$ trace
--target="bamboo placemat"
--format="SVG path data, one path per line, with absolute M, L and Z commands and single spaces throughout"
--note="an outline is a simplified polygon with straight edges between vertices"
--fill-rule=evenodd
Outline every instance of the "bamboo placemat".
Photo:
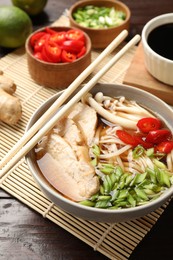
M 114 224 L 104 223 L 97 223 L 83 220 L 72 216 L 62 211 L 48 199 L 42 193 L 34 181 L 28 168 L 24 158 L 16 166 L 14 170 L 9 171 L 5 176 L 0 179 L 0 188 L 1 188 L 19 200 L 56 224 L 80 239 L 81 240 L 110 259 L 121 259 L 123 260 L 128 259 L 133 250 L 150 230 L 159 218 L 168 204 L 168 203 L 165 204 L 157 210 L 146 216 L 133 221 Z M 17 125 L 12 127 L 0 122 L 0 159 L 4 158 L 3 157 L 20 138 L 24 133 L 27 122 L 35 110 L 47 99 L 58 91 L 42 87 L 36 84 L 30 77 L 28 73 L 25 51 L 23 48 L 15 51 L 2 58 L 0 61 L 0 69 L 3 70 L 5 75 L 11 77 L 15 82 L 17 86 L 17 90 L 16 95 L 21 99 L 23 110 L 23 117 Z M 135 47 L 127 53 L 107 74 L 103 76 L 100 82 L 114 83 L 117 82 L 122 83 L 126 71 L 129 66 L 137 47 Z M 62 16 L 53 24 L 66 26 L 70 25 L 66 16 Z M 96 68 L 94 74 L 105 64 L 110 57 L 110 56 Z M 98 56 L 99 51 L 92 51 L 92 59 Z

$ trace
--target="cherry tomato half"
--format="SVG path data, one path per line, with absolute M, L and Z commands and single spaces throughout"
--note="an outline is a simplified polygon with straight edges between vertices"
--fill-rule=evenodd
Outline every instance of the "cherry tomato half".
M 145 133 L 149 133 L 147 132 L 151 131 L 160 129 L 162 124 L 160 120 L 157 118 L 147 117 L 149 118 L 143 118 L 138 121 L 137 126 L 141 132 Z
M 166 154 L 170 153 L 173 148 L 173 141 L 167 141 L 159 143 L 155 148 L 156 150 L 157 151 L 161 153 L 166 153 Z
M 171 131 L 167 129 L 161 129 L 157 130 L 151 131 L 147 134 L 146 138 L 146 142 L 152 143 L 154 144 L 158 144 L 164 141 L 165 141 L 169 140 L 172 136 Z

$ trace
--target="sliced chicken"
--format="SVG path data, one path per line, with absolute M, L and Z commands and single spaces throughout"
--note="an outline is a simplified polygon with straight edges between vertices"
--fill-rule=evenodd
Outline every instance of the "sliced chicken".
M 91 144 L 94 136 L 97 123 L 97 116 L 94 110 L 88 106 L 80 102 L 74 106 L 67 118 L 60 120 L 49 134 L 37 147 L 38 151 L 39 165 L 44 175 L 51 184 L 59 191 L 67 197 L 75 201 L 81 201 L 89 198 L 99 190 L 99 180 L 92 165 L 91 165 L 88 148 L 88 144 Z
M 72 119 L 66 118 L 58 122 L 54 129 L 54 132 L 58 134 L 62 137 L 72 146 L 80 145 L 84 144 L 84 139 L 81 133 L 81 132 L 74 121 Z
M 79 146 L 76 153 L 72 148 L 68 142 L 58 134 L 55 133 L 50 135 L 46 148 L 47 152 L 45 155 L 47 157 L 45 160 L 44 156 L 39 162 L 40 168 L 44 170 L 44 175 L 53 186 L 59 191 L 67 197 L 75 201 L 80 201 L 89 198 L 98 191 L 99 187 L 99 182 L 98 178 L 95 174 L 93 166 L 90 163 L 90 159 L 88 155 L 88 148 L 85 146 Z M 51 164 L 51 170 L 49 169 Z
M 85 137 L 86 142 L 89 146 L 93 143 L 92 142 L 95 132 L 97 124 L 97 115 L 95 110 L 86 104 L 80 102 L 76 104 L 68 116 L 68 118 L 73 119 L 81 131 L 84 137 Z

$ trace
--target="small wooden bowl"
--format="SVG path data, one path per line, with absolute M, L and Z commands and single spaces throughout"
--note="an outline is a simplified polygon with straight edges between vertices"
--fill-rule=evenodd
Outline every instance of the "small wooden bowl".
M 67 63 L 56 63 L 46 62 L 38 59 L 34 57 L 32 48 L 30 42 L 32 35 L 38 32 L 46 30 L 43 28 L 34 32 L 34 33 L 30 35 L 26 41 L 25 47 L 26 49 L 28 69 L 31 77 L 36 83 L 45 87 L 49 87 L 55 89 L 64 89 L 68 87 L 76 78 L 82 71 L 90 65 L 91 61 L 91 41 L 87 34 L 84 31 L 84 33 L 86 40 L 86 47 L 87 51 L 86 51 L 85 55 L 73 62 Z M 58 31 L 67 31 L 75 28 L 69 27 L 49 27 L 52 29 Z
M 119 1 L 113 0 L 82 0 L 84 1 L 79 1 L 70 7 L 69 14 L 70 26 L 78 28 L 86 32 L 89 36 L 91 40 L 93 49 L 94 48 L 104 48 L 112 42 L 116 36 L 121 33 L 124 29 L 129 30 L 129 28 L 131 13 L 129 9 L 126 5 Z M 126 18 L 121 25 L 114 27 L 102 29 L 95 29 L 87 27 L 82 26 L 77 23 L 73 17 L 73 13 L 80 7 L 83 7 L 88 5 L 91 5 L 101 7 L 113 7 L 116 9 L 114 10 L 122 11 L 126 14 Z

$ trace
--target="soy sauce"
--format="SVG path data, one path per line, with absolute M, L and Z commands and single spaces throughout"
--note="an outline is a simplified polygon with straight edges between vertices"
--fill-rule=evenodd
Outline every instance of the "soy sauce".
M 147 40 L 149 45 L 152 49 L 154 51 L 158 54 L 168 59 L 173 60 L 173 23 L 168 23 L 155 28 L 153 31 L 151 31 L 149 35 Z

